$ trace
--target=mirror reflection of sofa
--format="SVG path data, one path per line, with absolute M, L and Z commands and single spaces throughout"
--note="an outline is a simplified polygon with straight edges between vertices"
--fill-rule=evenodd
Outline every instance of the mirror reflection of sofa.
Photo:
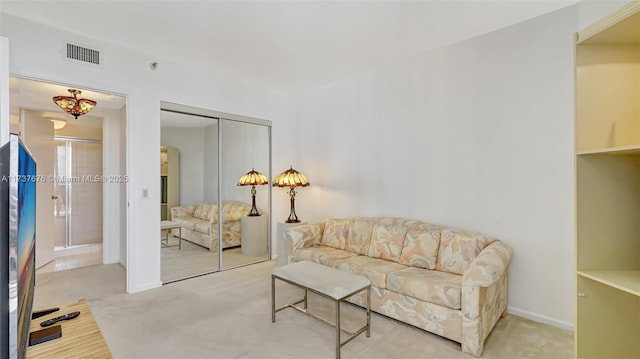
M 172 233 L 176 236 L 181 235 L 182 239 L 189 241 L 207 248 L 211 251 L 216 251 L 218 247 L 218 204 L 202 202 L 195 205 L 180 206 L 171 208 L 171 221 L 181 225 L 181 230 L 174 229 Z M 223 249 L 227 248 L 236 247 L 241 245 L 241 218 L 250 212 L 251 205 L 243 202 L 231 201 L 223 201 L 221 214 L 222 220 L 222 235 Z

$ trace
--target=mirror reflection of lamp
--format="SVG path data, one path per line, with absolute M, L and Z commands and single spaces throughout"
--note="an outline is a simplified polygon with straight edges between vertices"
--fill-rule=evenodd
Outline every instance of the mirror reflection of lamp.
M 237 185 L 240 186 L 251 186 L 252 203 L 252 207 L 250 212 L 249 212 L 248 216 L 261 216 L 256 206 L 255 200 L 255 196 L 257 192 L 254 186 L 268 184 L 268 178 L 259 172 L 258 172 L 253 169 L 248 172 L 239 179 Z
M 296 193 L 295 188 L 298 187 L 306 187 L 310 185 L 308 179 L 301 173 L 300 173 L 291 167 L 291 168 L 283 172 L 279 175 L 273 180 L 273 187 L 288 187 L 289 189 L 290 202 L 291 208 L 289 217 L 284 223 L 297 223 L 301 222 L 298 218 L 295 212 L 295 197 Z

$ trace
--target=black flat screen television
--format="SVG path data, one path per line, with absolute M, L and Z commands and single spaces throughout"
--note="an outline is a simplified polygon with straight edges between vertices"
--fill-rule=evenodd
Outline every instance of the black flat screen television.
M 0 314 L 2 318 L 0 322 L 0 358 L 21 359 L 26 357 L 33 304 L 35 279 L 36 201 L 36 163 L 33 157 L 17 135 L 11 133 L 9 142 L 0 148 Z

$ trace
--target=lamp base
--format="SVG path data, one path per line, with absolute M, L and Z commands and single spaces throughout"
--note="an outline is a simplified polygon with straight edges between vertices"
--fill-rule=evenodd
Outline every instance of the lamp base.
M 286 223 L 299 223 L 301 222 L 298 218 L 295 212 L 295 191 L 293 187 L 290 190 L 290 203 L 291 207 L 290 214 L 288 218 L 285 222 Z
M 246 215 L 251 217 L 255 216 L 260 216 L 260 214 L 256 206 L 255 199 L 256 189 L 255 191 L 255 186 L 252 186 L 251 195 L 252 193 L 252 207 L 248 215 Z

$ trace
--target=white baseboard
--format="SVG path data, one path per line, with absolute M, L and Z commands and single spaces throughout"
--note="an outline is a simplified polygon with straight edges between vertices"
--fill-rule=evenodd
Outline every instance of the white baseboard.
M 160 281 L 156 281 L 158 282 L 152 282 L 146 283 L 142 285 L 136 286 L 136 288 L 127 288 L 127 292 L 130 293 L 135 293 L 140 292 L 151 289 L 157 288 L 162 286 L 162 282 Z
M 507 309 L 508 313 L 513 315 L 518 316 L 532 320 L 538 322 L 567 330 L 574 331 L 574 323 L 564 321 L 538 314 L 533 312 L 510 306 L 508 306 Z

